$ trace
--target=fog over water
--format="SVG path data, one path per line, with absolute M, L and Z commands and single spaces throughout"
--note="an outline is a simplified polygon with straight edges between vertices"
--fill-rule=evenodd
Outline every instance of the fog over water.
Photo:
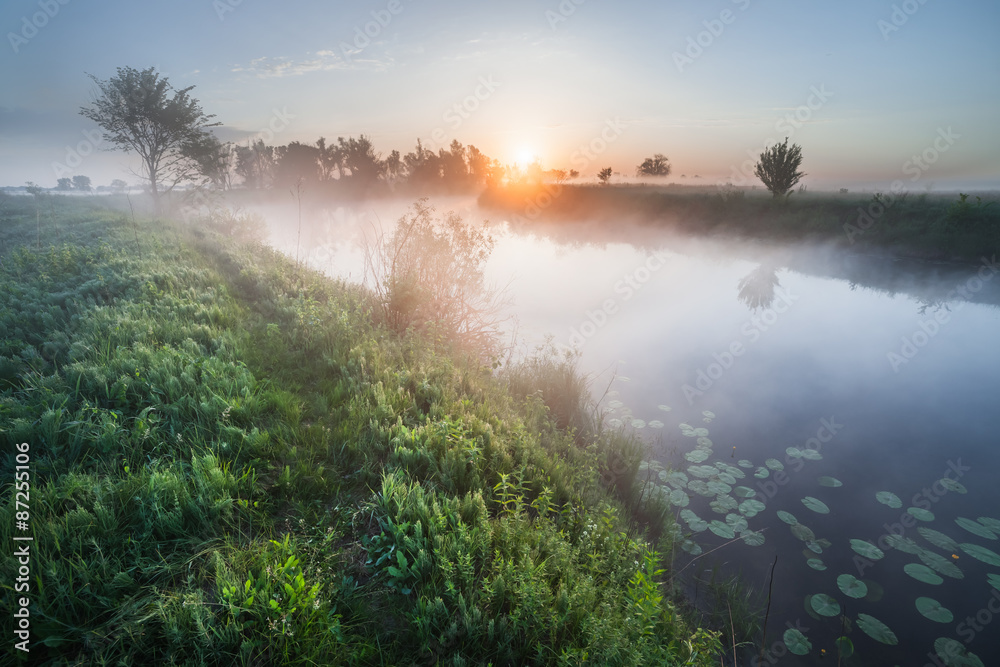
M 518 356 L 546 342 L 575 349 L 610 426 L 635 430 L 648 444 L 650 458 L 696 479 L 689 469 L 708 465 L 736 476 L 734 500 L 757 499 L 767 507 L 747 517 L 750 531 L 760 531 L 765 543 L 753 547 L 739 540 L 696 562 L 690 573 L 722 563 L 723 571 L 742 572 L 748 584 L 765 591 L 770 564 L 778 557 L 770 624 L 776 641 L 786 623 L 806 625 L 815 647 L 829 646 L 841 632 L 838 618 L 822 618 L 806 607 L 808 595 L 824 593 L 851 604 L 848 615 L 867 614 L 892 628 L 900 644 L 889 648 L 856 631 L 854 664 L 924 664 L 936 638 L 956 639 L 989 664 L 999 664 L 1000 648 L 990 634 L 961 623 L 990 603 L 987 575 L 1000 569 L 975 549 L 1000 550 L 994 533 L 974 534 L 955 521 L 1000 518 L 1000 489 L 991 479 L 998 463 L 1000 372 L 1000 280 L 990 257 L 975 265 L 864 257 L 812 246 L 786 246 L 678 236 L 655 225 L 540 224 L 494 218 L 490 225 L 497 243 L 486 271 L 491 282 L 509 289 Z M 304 211 L 298 252 L 310 265 L 332 276 L 360 282 L 364 266 L 360 241 L 379 227 L 388 231 L 410 202 Z M 297 218 L 291 205 L 259 209 L 270 221 L 272 242 L 292 257 L 296 254 Z M 679 492 L 677 511 L 689 510 L 705 521 L 739 519 L 733 508 L 716 513 L 706 498 L 684 485 L 663 488 Z M 719 546 L 728 540 L 681 518 L 679 541 L 696 553 Z M 434 200 L 438 213 L 454 210 L 474 224 L 489 218 L 470 198 Z M 954 614 L 949 623 L 932 621 L 918 613 L 916 599 L 931 596 Z M 916 581 L 903 567 L 925 563 L 945 571 L 941 585 Z M 844 598 L 837 577 L 846 573 L 867 583 L 867 598 Z M 862 559 L 851 540 L 863 540 L 882 548 L 883 558 Z M 959 545 L 947 550 L 925 538 L 926 528 L 943 534 Z M 776 512 L 789 512 L 811 539 L 796 536 Z M 900 507 L 891 507 L 875 499 L 884 490 L 899 496 Z M 884 540 L 891 531 L 908 540 L 901 548 Z M 788 654 L 778 664 L 814 664 Z M 820 500 L 819 513 L 803 503 L 803 498 Z M 824 486 L 820 477 L 834 478 L 840 486 Z M 781 464 L 781 472 L 764 465 L 770 458 Z M 678 550 L 681 564 L 691 556 Z

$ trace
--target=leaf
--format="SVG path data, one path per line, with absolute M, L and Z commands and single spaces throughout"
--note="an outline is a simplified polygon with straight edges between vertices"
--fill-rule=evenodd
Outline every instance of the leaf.
M 814 449 L 808 448 L 804 448 L 800 450 L 801 458 L 814 461 L 820 460 L 823 458 L 819 451 Z
M 821 593 L 812 596 L 810 603 L 814 611 L 823 616 L 832 617 L 839 615 L 841 608 L 837 600 L 826 594 Z
M 842 658 L 850 658 L 854 653 L 854 646 L 852 641 L 847 636 L 841 636 L 834 641 L 837 648 L 839 656 Z
M 791 526 L 791 532 L 795 537 L 804 542 L 811 542 L 815 540 L 815 534 L 810 528 L 802 524 L 798 524 Z
M 747 529 L 748 523 L 744 517 L 737 514 L 728 514 L 725 518 L 726 523 L 732 528 L 734 532 L 741 532 Z
M 843 484 L 841 481 L 833 477 L 827 476 L 822 476 L 818 478 L 819 484 L 826 487 L 832 488 L 836 488 L 842 486 Z
M 946 608 L 942 607 L 938 601 L 928 597 L 918 597 L 915 602 L 917 610 L 924 616 L 933 621 L 941 623 L 950 623 L 954 618 L 952 612 Z
M 953 639 L 941 637 L 934 641 L 934 649 L 946 667 L 985 667 L 981 659 L 973 653 L 969 653 L 963 644 Z
M 762 532 L 758 531 L 746 531 L 741 534 L 741 537 L 746 544 L 750 546 L 759 546 L 764 544 L 765 538 Z
M 994 518 L 988 517 L 978 517 L 977 521 L 984 526 L 993 531 L 1000 534 L 1000 520 Z
M 921 561 L 926 565 L 943 575 L 958 579 L 963 579 L 964 575 L 956 565 L 938 554 L 924 550 L 917 554 Z
M 744 486 L 738 486 L 734 488 L 733 493 L 738 497 L 745 499 L 752 498 L 756 496 L 756 492 L 752 489 L 748 487 Z
M 992 540 L 996 540 L 997 536 L 994 532 L 981 523 L 963 517 L 961 517 L 955 520 L 958 525 L 969 532 L 981 537 Z
M 810 558 L 806 561 L 808 566 L 815 570 L 819 571 L 823 571 L 827 569 L 827 567 L 820 558 Z
M 778 460 L 774 458 L 768 458 L 765 462 L 766 467 L 774 471 L 780 471 L 784 469 L 784 465 Z
M 812 648 L 811 644 L 802 632 L 794 628 L 789 628 L 784 632 L 783 639 L 789 651 L 797 655 L 807 655 Z
M 966 494 L 967 490 L 965 486 L 958 482 L 949 478 L 942 478 L 939 482 L 943 487 L 951 491 L 961 494 Z
M 704 461 L 709 458 L 710 452 L 703 450 L 696 449 L 684 455 L 684 458 L 693 463 L 700 463 Z
M 975 544 L 967 543 L 962 543 L 957 546 L 963 551 L 974 558 L 990 565 L 1000 567 L 1000 555 L 989 549 Z
M 795 516 L 788 512 L 780 509 L 777 513 L 778 518 L 789 525 L 793 526 L 799 523 Z
M 937 574 L 930 568 L 925 565 L 914 563 L 909 563 L 903 567 L 905 573 L 917 580 L 932 585 L 939 585 L 945 580 Z
M 738 508 L 741 513 L 748 518 L 752 518 L 765 509 L 767 507 L 761 501 L 753 499 L 748 499 L 739 504 Z
M 958 543 L 954 540 L 941 532 L 925 527 L 916 528 L 918 533 L 932 544 L 953 553 L 958 547 Z
M 865 597 L 867 594 L 867 586 L 861 581 L 852 575 L 848 574 L 842 574 L 837 577 L 837 584 L 839 589 L 847 596 L 858 599 Z
M 732 539 L 736 536 L 731 527 L 719 520 L 713 520 L 708 527 L 710 531 L 719 536 L 728 539 Z
M 857 626 L 868 635 L 875 640 L 888 645 L 898 645 L 898 640 L 895 634 L 883 623 L 874 617 L 861 613 L 857 619 Z
M 902 552 L 910 554 L 917 554 L 923 549 L 918 545 L 912 539 L 893 534 L 884 536 L 886 543 L 892 547 Z
M 873 544 L 867 541 L 858 539 L 851 539 L 850 542 L 851 547 L 856 553 L 870 560 L 880 560 L 885 556 L 884 552 Z
M 894 509 L 902 508 L 902 502 L 898 496 L 891 492 L 887 491 L 881 491 L 876 494 L 876 498 L 879 502 L 888 506 Z
M 932 521 L 935 519 L 935 515 L 931 512 L 925 509 L 914 507 L 910 507 L 905 511 L 920 521 Z
M 808 508 L 813 511 L 822 514 L 829 514 L 830 511 L 828 506 L 824 503 L 816 498 L 807 496 L 800 501 Z
M 760 479 L 764 479 L 769 476 L 770 472 L 766 467 L 759 467 L 755 470 L 754 477 Z

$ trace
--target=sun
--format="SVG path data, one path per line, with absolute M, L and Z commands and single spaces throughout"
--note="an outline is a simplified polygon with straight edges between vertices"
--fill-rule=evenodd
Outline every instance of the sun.
M 527 146 L 523 146 L 517 150 L 515 161 L 517 166 L 524 169 L 537 160 L 537 153 L 531 148 Z

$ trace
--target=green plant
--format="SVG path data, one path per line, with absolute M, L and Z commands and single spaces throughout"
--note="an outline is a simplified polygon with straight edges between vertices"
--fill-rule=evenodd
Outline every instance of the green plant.
M 780 144 L 776 144 L 764 150 L 754 168 L 754 173 L 772 193 L 774 199 L 791 193 L 793 188 L 805 174 L 797 170 L 802 163 L 801 147 L 795 144 L 788 146 L 788 138 Z

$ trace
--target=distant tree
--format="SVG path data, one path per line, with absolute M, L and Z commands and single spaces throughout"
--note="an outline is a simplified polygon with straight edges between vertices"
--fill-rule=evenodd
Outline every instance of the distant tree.
M 72 178 L 73 187 L 78 190 L 86 192 L 90 191 L 92 189 L 91 184 L 91 180 L 89 177 L 82 175 L 77 175 Z
M 36 183 L 30 181 L 26 181 L 25 190 L 30 194 L 37 200 L 42 196 L 44 189 Z
M 275 160 L 274 181 L 275 187 L 290 187 L 301 181 L 306 184 L 317 182 L 321 178 L 320 152 L 318 147 L 298 142 L 292 142 L 286 146 L 280 146 L 275 149 Z
M 58 178 L 56 189 L 62 191 L 72 190 L 73 185 L 72 180 L 69 178 Z
M 120 179 L 115 179 L 110 183 L 110 187 L 113 192 L 118 193 L 124 192 L 127 187 L 126 182 Z
M 671 172 L 671 166 L 667 157 L 662 154 L 657 153 L 651 158 L 647 158 L 636 168 L 636 176 L 659 177 L 663 177 L 668 176 Z
M 141 176 L 147 180 L 156 211 L 161 211 L 160 197 L 182 182 L 189 181 L 199 175 L 198 151 L 205 148 L 207 128 L 221 124 L 208 122 L 215 116 L 205 114 L 198 101 L 188 95 L 193 86 L 177 90 L 173 89 L 166 77 L 161 77 L 152 67 L 141 71 L 128 67 L 118 68 L 116 77 L 103 81 L 89 74 L 100 92 L 90 106 L 81 108 L 80 113 L 104 129 L 104 139 L 127 152 L 135 151 L 142 160 Z
M 394 181 L 400 178 L 403 174 L 405 170 L 405 165 L 403 164 L 401 156 L 398 150 L 392 150 L 389 156 L 384 160 L 382 170 L 385 177 L 388 181 Z
M 763 151 L 760 155 L 760 160 L 756 163 L 754 173 L 772 193 L 775 198 L 787 195 L 805 174 L 797 171 L 802 161 L 801 147 L 795 144 L 788 146 L 788 137 L 785 141 Z
M 343 164 L 352 181 L 358 184 L 368 185 L 375 182 L 381 175 L 384 167 L 380 154 L 375 152 L 373 143 L 370 138 L 362 134 L 356 139 L 350 136 L 346 140 L 342 137 L 338 138 L 338 148 L 343 158 Z
M 227 142 L 223 143 L 211 134 L 205 133 L 192 147 L 192 158 L 198 166 L 199 171 L 207 180 L 208 184 L 219 190 L 227 190 L 231 188 L 235 161 L 235 154 L 232 144 Z
M 245 187 L 252 189 L 261 189 L 269 186 L 273 178 L 275 162 L 273 147 L 265 145 L 261 139 L 247 146 L 236 146 L 235 151 L 235 166 L 234 170 L 237 175 L 243 178 Z
M 613 171 L 611 167 L 609 167 L 599 171 L 597 176 L 602 185 L 607 185 L 612 175 Z
M 423 146 L 421 140 L 418 138 L 415 150 L 405 155 L 402 160 L 406 166 L 407 178 L 408 183 L 419 186 L 441 183 L 441 171 L 440 160 L 437 154 Z
M 578 170 L 572 169 L 569 172 L 569 179 L 574 179 L 579 177 L 580 173 Z
M 552 169 L 549 173 L 553 181 L 557 183 L 561 183 L 565 181 L 567 177 L 567 171 L 558 169 Z

